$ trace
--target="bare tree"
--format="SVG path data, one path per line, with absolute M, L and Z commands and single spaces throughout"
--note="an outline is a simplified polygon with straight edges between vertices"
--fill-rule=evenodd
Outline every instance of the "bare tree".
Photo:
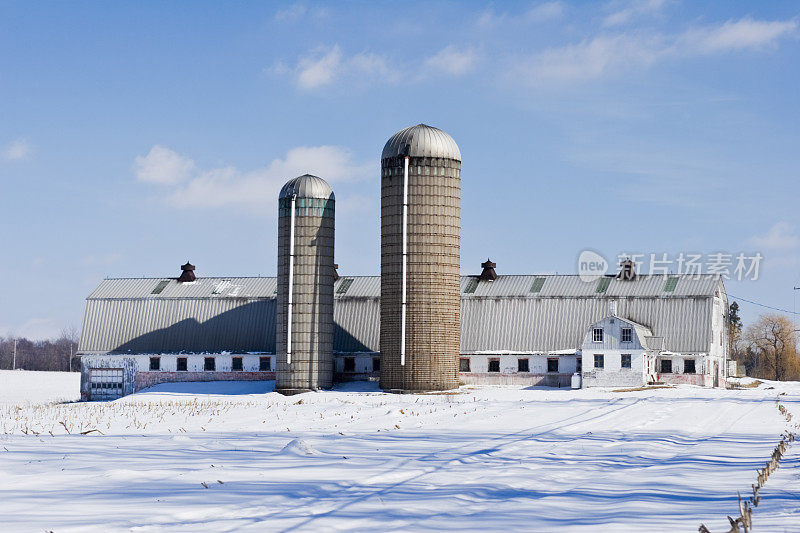
M 11 369 L 14 365 L 14 346 L 16 341 L 16 368 L 27 370 L 60 371 L 74 370 L 78 367 L 73 360 L 72 364 L 75 368 L 70 368 L 71 358 L 77 351 L 79 333 L 77 329 L 74 326 L 62 329 L 60 336 L 55 339 L 32 341 L 26 338 L 0 337 L 0 369 Z
M 756 364 L 756 372 L 766 379 L 783 380 L 797 378 L 800 373 L 800 363 L 797 346 L 798 341 L 797 326 L 790 320 L 784 316 L 776 314 L 767 314 L 760 316 L 758 321 L 748 327 L 745 333 L 745 339 Z

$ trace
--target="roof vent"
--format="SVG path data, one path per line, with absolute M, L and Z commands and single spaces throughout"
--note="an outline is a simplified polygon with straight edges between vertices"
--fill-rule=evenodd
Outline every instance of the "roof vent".
M 635 264 L 629 257 L 620 263 L 620 270 L 616 277 L 617 279 L 629 281 L 636 278 Z
M 340 278 L 338 271 L 339 266 L 338 264 L 334 264 L 334 282 L 338 281 Z
M 187 260 L 187 264 L 181 266 L 182 274 L 177 280 L 179 282 L 192 282 L 196 280 L 196 276 L 194 272 L 195 266 L 190 264 Z
M 496 263 L 491 262 L 491 260 L 487 258 L 487 261 L 481 264 L 483 270 L 480 276 L 480 280 L 494 281 L 498 277 L 495 271 Z

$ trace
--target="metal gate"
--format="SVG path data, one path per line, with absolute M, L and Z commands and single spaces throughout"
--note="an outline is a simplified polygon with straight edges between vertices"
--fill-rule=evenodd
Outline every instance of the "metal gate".
M 92 368 L 90 378 L 90 400 L 111 400 L 119 398 L 123 395 L 123 369 L 96 369 Z

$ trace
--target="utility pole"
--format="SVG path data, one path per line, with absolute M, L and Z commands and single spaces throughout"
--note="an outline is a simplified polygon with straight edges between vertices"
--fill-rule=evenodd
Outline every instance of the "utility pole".
M 17 344 L 17 340 L 15 337 L 14 342 L 14 347 L 13 356 L 12 369 L 15 370 L 16 368 L 16 364 Z
M 72 365 L 73 353 L 73 349 L 71 341 L 70 342 L 70 349 L 69 366 L 68 371 L 71 372 L 72 372 Z

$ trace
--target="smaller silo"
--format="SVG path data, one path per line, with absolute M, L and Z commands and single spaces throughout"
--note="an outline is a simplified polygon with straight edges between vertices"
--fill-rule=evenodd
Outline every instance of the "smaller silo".
M 306 174 L 288 181 L 281 190 L 279 196 L 278 231 L 277 323 L 276 334 L 276 390 L 285 394 L 292 394 L 331 387 L 333 376 L 333 311 L 335 200 L 333 191 L 326 181 L 318 177 Z

